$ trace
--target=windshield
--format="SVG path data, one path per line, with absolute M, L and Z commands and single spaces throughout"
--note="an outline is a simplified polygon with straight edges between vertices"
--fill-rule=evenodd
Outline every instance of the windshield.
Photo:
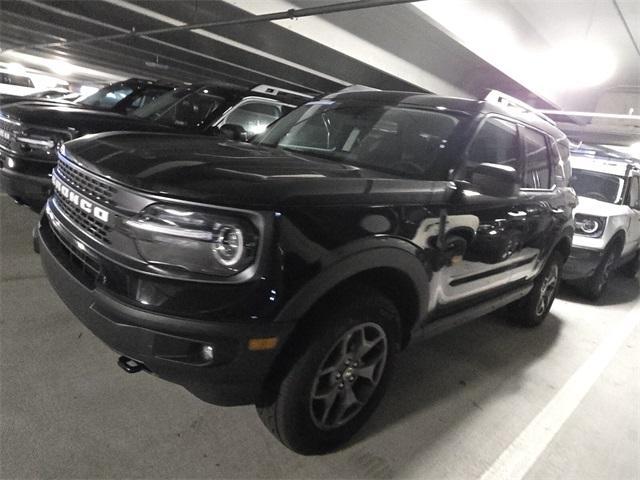
M 618 176 L 586 170 L 573 168 L 572 186 L 578 195 L 610 203 L 619 203 L 622 195 L 624 180 Z
M 459 122 L 458 118 L 446 113 L 424 110 L 375 105 L 344 105 L 330 100 L 322 100 L 304 105 L 278 121 L 264 133 L 254 139 L 254 143 L 313 155 L 353 165 L 411 177 L 424 176 L 431 172 L 435 162 Z
M 200 128 L 204 126 L 211 114 L 223 104 L 224 99 L 218 96 L 212 95 L 208 89 L 202 89 L 195 92 L 190 89 L 177 89 L 166 93 L 150 104 L 137 110 L 133 115 L 167 125 L 188 128 Z
M 78 102 L 83 105 L 101 109 L 111 109 L 118 103 L 134 92 L 133 88 L 131 86 L 122 84 L 115 84 L 102 88 L 93 94 Z

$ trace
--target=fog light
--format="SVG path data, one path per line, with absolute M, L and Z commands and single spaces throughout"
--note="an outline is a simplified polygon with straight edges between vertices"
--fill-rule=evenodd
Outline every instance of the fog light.
M 213 360 L 214 353 L 214 349 L 213 346 L 209 345 L 204 345 L 201 350 L 203 359 L 206 361 L 210 361 Z
M 15 168 L 15 162 L 12 158 L 8 158 L 7 163 L 8 168 Z

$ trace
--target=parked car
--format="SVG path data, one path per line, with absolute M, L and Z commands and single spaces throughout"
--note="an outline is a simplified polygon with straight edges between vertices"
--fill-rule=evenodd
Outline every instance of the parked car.
M 220 405 L 255 404 L 262 421 L 283 444 L 300 453 L 311 454 L 333 450 L 354 434 L 374 411 L 392 375 L 396 354 L 409 342 L 514 303 L 509 313 L 516 324 L 531 327 L 541 324 L 550 309 L 571 244 L 575 196 L 565 177 L 567 139 L 549 120 L 503 94 L 494 93 L 481 101 L 412 93 L 374 91 L 340 94 L 307 103 L 274 123 L 249 143 L 214 137 L 144 133 L 102 133 L 65 143 L 53 175 L 55 191 L 44 209 L 34 240 L 50 283 L 74 314 L 119 355 L 118 364 L 127 372 L 147 371 L 183 386 L 201 398 Z
M 65 100 L 64 96 L 71 95 L 70 90 L 63 88 L 55 88 L 51 89 L 35 91 L 27 95 L 0 94 L 0 106 L 22 101 L 43 100 L 52 100 L 56 101 Z
M 0 70 L 0 95 L 9 95 L 22 96 L 29 95 L 37 91 L 31 78 L 27 75 L 18 74 L 5 70 Z
M 633 278 L 640 268 L 640 163 L 602 148 L 584 146 L 571 152 L 571 161 L 573 172 L 572 185 L 578 194 L 579 204 L 575 210 L 575 220 L 576 228 L 570 257 L 564 271 L 564 278 L 568 280 L 577 280 L 581 291 L 585 296 L 593 300 L 598 299 L 604 291 L 611 274 L 617 266 L 622 266 L 622 271 Z
M 50 173 L 57 160 L 55 149 L 65 141 L 90 133 L 120 129 L 161 130 L 159 126 L 123 115 L 152 102 L 162 94 L 173 89 L 173 85 L 138 79 L 131 79 L 107 86 L 78 103 L 63 103 L 53 100 L 42 100 L 14 103 L 0 107 L 0 183 L 7 194 L 17 201 L 38 210 L 42 207 L 51 189 Z
M 0 109 L 0 182 L 11 197 L 38 210 L 42 207 L 51 190 L 50 174 L 57 160 L 56 149 L 62 142 L 90 133 L 110 131 L 152 131 L 169 132 L 173 131 L 215 134 L 223 123 L 230 123 L 222 131 L 235 138 L 247 138 L 309 98 L 307 95 L 264 85 L 257 86 L 252 89 L 229 86 L 211 85 L 191 86 L 173 89 L 167 86 L 156 88 L 149 86 L 141 90 L 137 99 L 126 100 L 121 90 L 111 91 L 113 97 L 122 98 L 117 104 L 111 101 L 112 106 L 122 112 L 137 108 L 135 112 L 127 116 L 105 110 L 97 112 L 96 108 L 108 108 L 110 95 L 99 92 L 82 101 L 82 105 L 90 105 L 91 109 L 48 104 L 18 103 Z M 130 91 L 130 81 L 122 86 L 125 92 Z

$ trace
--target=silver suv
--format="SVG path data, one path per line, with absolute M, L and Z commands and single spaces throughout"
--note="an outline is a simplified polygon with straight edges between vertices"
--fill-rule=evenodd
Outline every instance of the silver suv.
M 579 204 L 574 211 L 576 228 L 572 244 L 572 251 L 563 273 L 565 279 L 578 281 L 582 292 L 586 297 L 595 300 L 600 297 L 605 289 L 611 273 L 616 267 L 621 266 L 624 273 L 632 277 L 636 275 L 640 266 L 640 162 L 625 158 L 610 151 L 597 148 L 581 148 L 572 151 L 571 160 L 573 171 L 572 185 L 579 197 Z

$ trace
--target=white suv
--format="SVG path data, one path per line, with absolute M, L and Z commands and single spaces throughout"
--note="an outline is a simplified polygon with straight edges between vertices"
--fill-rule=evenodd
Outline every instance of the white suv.
M 606 150 L 582 148 L 572 151 L 571 162 L 573 170 L 572 185 L 579 197 L 579 204 L 574 211 L 576 228 L 570 257 L 564 269 L 563 277 L 568 280 L 577 280 L 582 288 L 582 293 L 593 301 L 601 296 L 611 273 L 618 266 L 623 266 L 623 272 L 631 276 L 635 276 L 640 266 L 640 163 L 624 158 Z

